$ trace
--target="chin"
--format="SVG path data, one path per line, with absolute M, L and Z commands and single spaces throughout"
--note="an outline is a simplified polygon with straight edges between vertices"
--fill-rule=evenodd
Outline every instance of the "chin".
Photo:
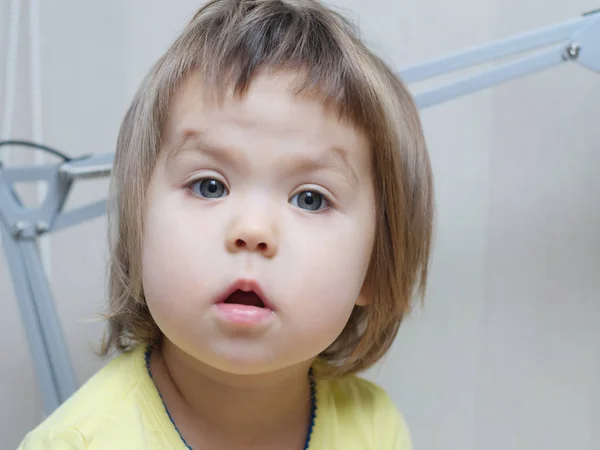
M 298 353 L 296 348 L 294 354 L 289 351 L 271 349 L 263 343 L 224 340 L 212 341 L 208 348 L 204 345 L 200 348 L 194 345 L 185 347 L 191 351 L 185 351 L 190 356 L 202 364 L 217 371 L 233 375 L 258 375 L 280 371 L 290 367 L 304 364 L 308 367 L 314 359 L 310 356 L 304 357 Z
M 255 375 L 273 372 L 298 364 L 299 360 L 290 358 L 288 353 L 285 358 L 280 355 L 274 355 L 263 348 L 255 348 L 255 345 L 244 345 L 237 348 L 229 344 L 222 345 L 214 347 L 213 354 L 206 360 L 211 366 L 220 371 L 238 375 Z

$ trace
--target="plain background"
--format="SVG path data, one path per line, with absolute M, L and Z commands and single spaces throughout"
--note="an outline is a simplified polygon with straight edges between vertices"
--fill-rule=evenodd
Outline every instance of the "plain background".
M 406 321 L 390 354 L 369 376 L 383 385 L 407 418 L 417 450 L 591 450 L 600 448 L 600 169 L 600 76 L 572 63 L 423 111 L 435 176 L 438 217 L 429 292 L 423 307 Z M 44 142 L 72 155 L 113 151 L 119 122 L 141 78 L 201 2 L 194 0 L 110 0 L 96 1 L 56 0 L 40 2 L 43 127 Z M 519 32 L 568 20 L 599 6 L 596 0 L 426 0 L 339 0 L 335 3 L 357 20 L 367 43 L 396 69 Z M 95 319 L 105 300 L 106 225 L 105 217 L 53 234 L 48 245 L 53 292 L 79 380 L 83 382 L 104 364 L 92 353 L 103 328 Z M 41 403 L 5 260 L 0 255 L 0 448 L 11 449 L 41 419 Z M 24 2 L 17 96 L 13 137 L 31 138 L 28 39 L 28 2 Z M 105 180 L 77 184 L 70 202 L 73 206 L 101 198 L 107 192 Z M 0 87 L 4 85 L 9 0 L 0 0 Z M 6 93 L 0 88 L 0 105 Z M 13 162 L 23 158 L 13 152 Z

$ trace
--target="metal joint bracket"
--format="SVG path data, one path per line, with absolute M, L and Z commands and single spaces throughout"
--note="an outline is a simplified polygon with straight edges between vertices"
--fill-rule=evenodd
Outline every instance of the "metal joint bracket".
M 48 414 L 55 409 L 73 393 L 77 387 L 77 383 L 50 288 L 42 265 L 37 242 L 39 236 L 50 231 L 54 221 L 63 207 L 71 185 L 70 181 L 62 179 L 59 175 L 59 165 L 53 166 L 19 167 L 7 168 L 0 165 L 0 232 L 12 279 L 17 297 L 25 330 L 33 358 L 34 367 L 43 399 L 44 409 Z M 43 181 L 48 182 L 48 195 L 40 206 L 32 208 L 26 207 L 15 189 L 15 183 Z
M 574 34 L 573 38 L 579 47 L 577 57 L 577 62 L 583 66 L 589 69 L 600 73 L 600 10 L 588 16 L 593 18 L 589 25 L 581 31 Z

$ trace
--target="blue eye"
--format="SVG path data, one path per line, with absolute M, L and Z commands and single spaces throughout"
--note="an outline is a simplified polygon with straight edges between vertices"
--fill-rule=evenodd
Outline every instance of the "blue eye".
M 327 209 L 330 205 L 326 198 L 321 194 L 315 191 L 303 191 L 295 195 L 294 195 L 290 201 L 293 205 L 305 210 L 312 211 L 318 211 L 323 209 Z
M 190 184 L 190 188 L 192 192 L 201 197 L 210 199 L 214 199 L 224 197 L 228 195 L 228 191 L 224 184 L 218 180 L 211 178 L 207 178 L 203 179 L 197 180 Z

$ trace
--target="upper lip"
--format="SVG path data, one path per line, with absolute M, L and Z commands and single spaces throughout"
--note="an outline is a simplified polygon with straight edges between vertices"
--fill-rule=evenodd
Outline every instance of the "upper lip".
M 273 305 L 264 293 L 260 285 L 256 280 L 250 279 L 238 279 L 229 286 L 218 298 L 216 303 L 223 303 L 230 296 L 235 292 L 239 290 L 245 292 L 253 292 L 260 298 L 264 305 L 264 307 L 269 309 L 274 310 Z

